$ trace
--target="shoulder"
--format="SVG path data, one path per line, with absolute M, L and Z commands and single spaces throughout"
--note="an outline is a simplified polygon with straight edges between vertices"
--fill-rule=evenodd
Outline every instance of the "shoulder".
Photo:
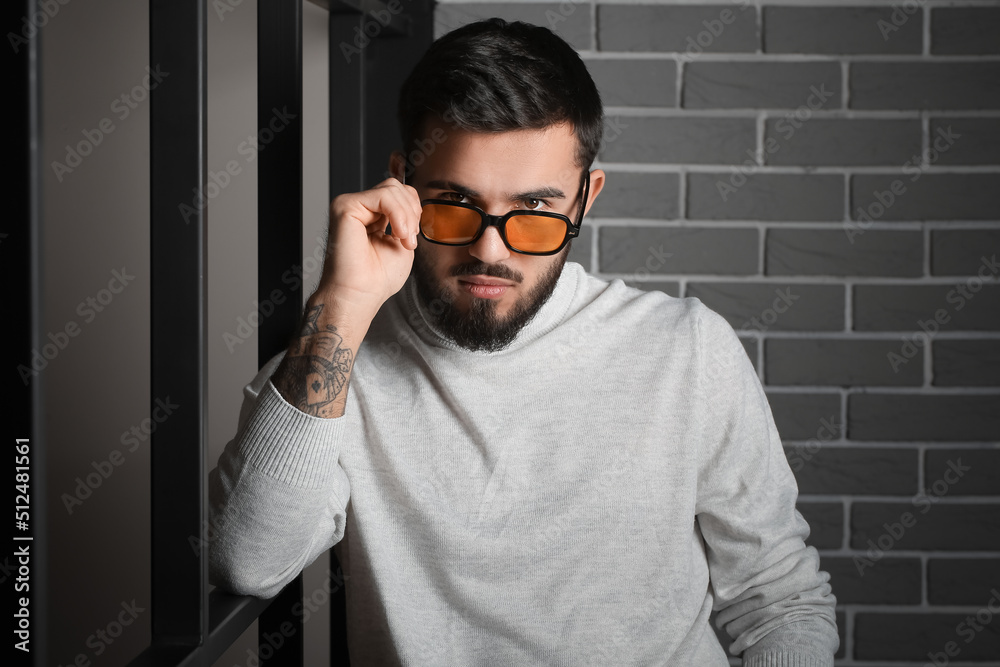
M 628 284 L 619 278 L 608 280 L 587 273 L 581 268 L 581 286 L 579 292 L 579 307 L 572 314 L 583 313 L 603 319 L 611 326 L 628 326 L 643 325 L 661 336 L 669 332 L 678 333 L 685 332 L 693 336 L 713 339 L 736 338 L 735 332 L 723 317 L 709 308 L 698 297 L 676 297 L 655 289 L 643 289 Z

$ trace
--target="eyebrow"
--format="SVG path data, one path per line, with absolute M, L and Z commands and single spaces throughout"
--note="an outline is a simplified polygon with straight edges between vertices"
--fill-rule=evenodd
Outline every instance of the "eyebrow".
M 544 187 L 539 189 L 509 195 L 509 201 L 516 201 L 524 199 L 565 199 L 565 194 L 562 190 L 552 187 Z M 435 180 L 427 182 L 426 187 L 434 189 L 447 190 L 471 197 L 481 197 L 481 193 L 459 183 L 449 181 Z

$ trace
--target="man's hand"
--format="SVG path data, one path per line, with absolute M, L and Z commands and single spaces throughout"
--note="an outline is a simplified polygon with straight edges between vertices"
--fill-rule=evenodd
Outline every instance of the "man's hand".
M 319 286 L 314 296 L 326 300 L 327 295 L 335 297 L 338 306 L 359 314 L 369 313 L 372 319 L 384 302 L 401 288 L 410 273 L 419 230 L 420 200 L 415 189 L 391 177 L 369 190 L 339 196 L 331 202 L 328 254 Z M 385 234 L 387 223 L 391 225 L 391 235 Z
M 349 381 L 356 353 L 372 321 L 383 303 L 403 286 L 411 269 L 419 226 L 420 204 L 416 190 L 392 178 L 370 190 L 338 196 L 331 204 L 330 229 L 326 263 L 317 291 L 308 299 L 300 329 L 270 381 L 285 400 L 300 410 L 317 417 L 336 418 L 344 414 Z M 392 235 L 385 234 L 387 224 L 391 225 Z

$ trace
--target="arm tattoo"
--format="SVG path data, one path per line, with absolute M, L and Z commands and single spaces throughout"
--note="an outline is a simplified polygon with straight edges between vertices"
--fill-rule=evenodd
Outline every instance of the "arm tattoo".
M 352 351 L 348 348 L 341 347 L 343 340 L 334 325 L 327 325 L 322 332 L 316 323 L 323 308 L 321 304 L 310 309 L 304 316 L 300 334 L 291 344 L 285 357 L 271 379 L 281 395 L 291 404 L 308 414 L 319 416 L 322 410 L 337 399 L 346 387 L 354 359 Z

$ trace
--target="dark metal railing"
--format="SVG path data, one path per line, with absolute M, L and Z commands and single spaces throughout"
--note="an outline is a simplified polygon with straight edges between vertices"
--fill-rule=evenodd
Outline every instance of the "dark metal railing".
M 303 599 L 302 574 L 270 601 L 209 590 L 206 473 L 208 467 L 205 425 L 206 341 L 207 209 L 205 199 L 191 195 L 206 188 L 206 0 L 150 0 L 150 65 L 171 73 L 173 83 L 150 91 L 152 398 L 168 395 L 194 408 L 160 425 L 152 438 L 152 644 L 132 662 L 131 666 L 211 666 L 257 618 L 261 665 L 302 665 L 305 658 L 301 615 L 293 612 Z M 433 0 L 401 0 L 387 5 L 377 0 L 325 0 L 314 2 L 329 11 L 331 195 L 362 188 L 384 178 L 384 166 L 365 162 L 366 154 L 385 156 L 399 144 L 395 131 L 395 95 L 410 66 L 431 41 Z M 276 289 L 288 290 L 280 279 L 289 266 L 302 263 L 302 9 L 301 0 L 258 0 L 258 124 L 262 134 L 277 109 L 282 115 L 282 130 L 271 134 L 266 151 L 258 153 L 258 292 L 261 303 Z M 298 322 L 303 294 L 296 290 L 258 327 L 260 366 L 285 347 Z M 348 664 L 344 586 L 331 595 L 331 664 Z M 282 635 L 280 648 L 266 638 Z M 331 550 L 332 572 L 340 570 Z

